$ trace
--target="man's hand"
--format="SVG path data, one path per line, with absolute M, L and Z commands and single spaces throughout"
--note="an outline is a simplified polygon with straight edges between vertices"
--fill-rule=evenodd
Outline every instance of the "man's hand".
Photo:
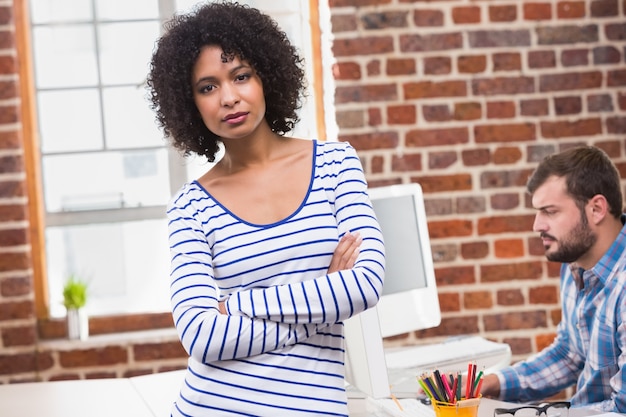
M 340 240 L 333 254 L 330 265 L 328 269 L 328 273 L 336 272 L 340 270 L 350 269 L 353 268 L 360 251 L 360 246 L 362 242 L 362 239 L 359 233 L 351 234 L 353 233 L 347 232 Z

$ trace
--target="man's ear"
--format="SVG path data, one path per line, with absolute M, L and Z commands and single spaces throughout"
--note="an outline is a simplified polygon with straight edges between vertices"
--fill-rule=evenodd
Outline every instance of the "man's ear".
M 595 225 L 599 224 L 606 216 L 610 216 L 609 207 L 608 203 L 604 195 L 598 194 L 591 198 L 588 202 L 587 207 L 589 208 L 590 220 Z

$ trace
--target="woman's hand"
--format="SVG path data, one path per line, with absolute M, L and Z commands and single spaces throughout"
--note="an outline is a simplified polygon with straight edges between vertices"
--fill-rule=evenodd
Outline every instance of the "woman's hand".
M 328 273 L 332 273 L 341 270 L 349 269 L 353 268 L 360 251 L 360 246 L 362 242 L 362 239 L 359 233 L 351 234 L 353 233 L 347 232 L 340 240 L 333 254 L 330 265 L 328 269 Z

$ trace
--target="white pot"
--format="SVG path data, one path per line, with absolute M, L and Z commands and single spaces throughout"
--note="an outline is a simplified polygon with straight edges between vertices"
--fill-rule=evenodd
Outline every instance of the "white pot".
M 67 309 L 67 319 L 68 335 L 69 339 L 75 339 L 86 340 L 89 335 L 89 331 L 88 316 L 84 309 Z

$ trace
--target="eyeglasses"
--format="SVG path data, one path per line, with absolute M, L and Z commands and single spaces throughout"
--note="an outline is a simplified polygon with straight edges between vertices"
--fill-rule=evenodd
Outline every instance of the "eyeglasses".
M 568 417 L 568 413 L 571 403 L 569 402 L 547 402 L 545 403 L 525 405 L 517 408 L 498 408 L 494 409 L 494 417 L 504 415 L 508 415 L 516 417 L 535 417 L 544 414 L 548 417 Z

